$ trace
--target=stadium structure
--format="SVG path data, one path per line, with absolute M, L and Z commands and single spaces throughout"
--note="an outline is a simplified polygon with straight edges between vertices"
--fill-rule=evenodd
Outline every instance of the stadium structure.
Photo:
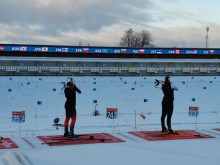
M 216 76 L 220 75 L 220 49 L 214 48 L 138 48 L 116 47 L 102 47 L 80 46 L 47 45 L 34 45 L 12 44 L 0 44 L 0 76 L 162 76 L 166 75 L 181 76 Z

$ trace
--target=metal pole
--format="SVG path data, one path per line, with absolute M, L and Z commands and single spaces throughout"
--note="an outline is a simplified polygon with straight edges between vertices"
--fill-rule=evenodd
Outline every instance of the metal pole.
M 196 132 L 197 130 L 197 115 L 196 117 Z
M 115 132 L 114 129 L 114 121 L 115 119 L 113 117 L 113 134 Z
M 21 122 L 20 120 L 19 127 L 19 137 L 21 137 Z
M 135 112 L 135 127 L 134 127 L 136 130 L 136 109 Z
M 208 48 L 208 37 L 209 27 L 206 27 L 206 38 L 205 36 L 206 42 L 206 48 Z

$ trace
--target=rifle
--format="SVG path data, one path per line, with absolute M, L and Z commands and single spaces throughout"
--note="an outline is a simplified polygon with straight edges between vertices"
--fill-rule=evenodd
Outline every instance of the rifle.
M 164 81 L 156 79 L 155 78 L 155 82 L 154 83 L 156 88 L 159 84 L 163 85 L 164 83 Z

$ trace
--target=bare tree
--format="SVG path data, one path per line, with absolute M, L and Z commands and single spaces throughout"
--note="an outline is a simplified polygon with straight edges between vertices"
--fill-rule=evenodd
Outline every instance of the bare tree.
M 152 46 L 151 42 L 152 40 L 150 32 L 144 30 L 140 32 L 135 33 L 131 28 L 127 30 L 126 30 L 123 36 L 120 41 L 120 44 L 119 45 L 123 47 L 145 47 Z
M 140 39 L 141 43 L 140 41 L 140 46 L 143 47 L 150 46 L 153 39 L 152 40 L 151 33 L 150 32 L 143 30 L 144 31 L 140 32 Z
M 132 29 L 131 28 L 127 30 L 126 30 L 122 38 L 121 37 L 120 46 L 127 47 L 131 47 L 133 45 L 133 41 L 132 41 L 134 38 L 134 33 Z

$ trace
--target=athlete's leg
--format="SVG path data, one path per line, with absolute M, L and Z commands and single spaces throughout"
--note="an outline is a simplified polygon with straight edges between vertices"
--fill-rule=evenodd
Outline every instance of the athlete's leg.
M 167 113 L 166 112 L 166 105 L 164 101 L 162 101 L 162 109 L 161 122 L 162 131 L 165 131 L 166 129 L 165 122 L 165 118 Z
M 77 114 L 75 108 L 73 112 L 72 110 L 71 117 L 70 130 L 70 134 L 73 135 L 74 135 L 74 129 L 76 120 L 76 116 Z
M 172 116 L 173 112 L 173 102 L 171 102 L 168 104 L 169 108 L 168 106 L 167 117 L 167 125 L 169 130 L 172 130 L 171 121 Z
M 64 123 L 64 136 L 68 136 L 69 132 L 68 129 L 68 125 L 70 118 L 70 108 L 69 110 L 68 105 L 65 104 L 66 113 L 66 117 Z

